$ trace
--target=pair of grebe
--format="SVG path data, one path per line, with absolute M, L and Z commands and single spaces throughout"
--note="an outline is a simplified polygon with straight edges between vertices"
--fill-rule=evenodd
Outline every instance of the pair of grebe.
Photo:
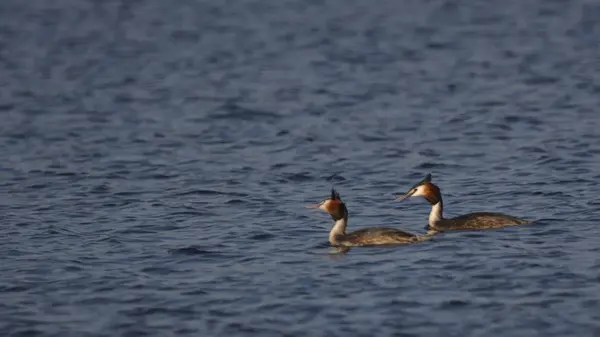
M 423 241 L 440 232 L 450 230 L 472 230 L 498 228 L 526 224 L 531 222 L 501 213 L 483 212 L 470 213 L 453 218 L 445 219 L 443 215 L 443 203 L 440 188 L 431 182 L 431 174 L 428 174 L 425 178 L 409 189 L 407 193 L 395 199 L 395 201 L 401 201 L 411 197 L 423 196 L 430 204 L 431 208 L 428 224 L 428 234 L 422 236 L 403 231 L 398 229 L 383 227 L 361 229 L 350 233 L 346 233 L 348 218 L 348 211 L 338 192 L 332 189 L 330 197 L 315 205 L 305 206 L 309 208 L 317 208 L 328 212 L 334 221 L 334 225 L 329 234 L 329 241 L 333 246 L 342 247 L 400 244 L 405 244 Z

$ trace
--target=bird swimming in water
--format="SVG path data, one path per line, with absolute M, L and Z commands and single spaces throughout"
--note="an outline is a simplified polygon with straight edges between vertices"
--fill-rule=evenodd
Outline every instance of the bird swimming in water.
M 361 229 L 350 233 L 346 233 L 348 221 L 348 211 L 345 204 L 341 199 L 339 193 L 332 189 L 330 197 L 317 204 L 305 206 L 307 208 L 320 209 L 329 213 L 333 219 L 334 223 L 329 235 L 329 241 L 332 246 L 342 247 L 365 246 L 400 244 L 405 244 L 423 241 L 429 237 L 425 236 L 420 236 L 397 229 L 384 227 Z
M 431 182 L 432 178 L 430 173 L 425 178 L 413 186 L 409 190 L 405 195 L 397 197 L 394 201 L 402 201 L 408 198 L 413 197 L 422 196 L 430 203 L 431 207 L 427 228 L 429 231 L 440 232 L 448 230 L 467 230 L 488 229 L 527 224 L 532 222 L 505 214 L 489 212 L 479 212 L 471 213 L 452 218 L 446 219 L 443 216 L 443 205 L 442 196 L 439 187 Z

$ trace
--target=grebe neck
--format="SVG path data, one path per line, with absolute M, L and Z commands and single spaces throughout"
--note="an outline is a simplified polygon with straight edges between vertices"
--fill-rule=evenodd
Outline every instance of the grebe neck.
M 348 212 L 345 206 L 346 205 L 342 205 L 342 213 L 341 217 L 339 217 L 332 215 L 334 221 L 334 225 L 330 232 L 329 236 L 329 240 L 331 244 L 336 244 L 338 236 L 347 234 L 345 233 L 348 221 Z
M 443 219 L 443 202 L 440 198 L 437 202 L 431 205 L 431 211 L 429 217 L 429 226 L 434 227 L 437 222 Z

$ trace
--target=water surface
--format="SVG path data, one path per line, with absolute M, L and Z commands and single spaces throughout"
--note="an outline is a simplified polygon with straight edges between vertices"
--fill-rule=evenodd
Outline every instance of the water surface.
M 600 148 L 599 5 L 590 1 L 341 1 L 161 1 L 3 0 L 0 4 L 0 226 L 0 330 L 3 336 L 588 336 L 600 334 L 599 186 Z M 383 224 L 423 234 L 430 206 L 421 198 L 394 205 L 392 199 L 429 173 L 442 189 L 447 216 L 474 211 L 497 211 L 540 221 L 535 225 L 480 232 L 446 232 L 425 243 L 400 247 L 352 249 L 347 255 L 330 256 L 327 241 L 330 217 L 302 207 L 327 197 L 335 185 L 350 210 L 350 230 Z

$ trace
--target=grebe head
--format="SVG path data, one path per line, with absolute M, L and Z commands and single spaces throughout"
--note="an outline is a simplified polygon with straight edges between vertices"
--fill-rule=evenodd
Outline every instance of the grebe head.
M 432 205 L 435 204 L 441 200 L 441 197 L 439 188 L 431 182 L 432 178 L 431 174 L 427 174 L 427 176 L 412 187 L 409 190 L 406 194 L 397 197 L 394 201 L 402 201 L 408 198 L 413 197 L 421 196 L 428 200 Z
M 332 188 L 331 192 L 331 196 L 327 199 L 324 200 L 319 203 L 307 206 L 304 207 L 309 208 L 317 208 L 323 210 L 327 212 L 331 215 L 334 220 L 340 219 L 344 217 L 347 211 L 345 205 L 341 199 L 339 193 Z

